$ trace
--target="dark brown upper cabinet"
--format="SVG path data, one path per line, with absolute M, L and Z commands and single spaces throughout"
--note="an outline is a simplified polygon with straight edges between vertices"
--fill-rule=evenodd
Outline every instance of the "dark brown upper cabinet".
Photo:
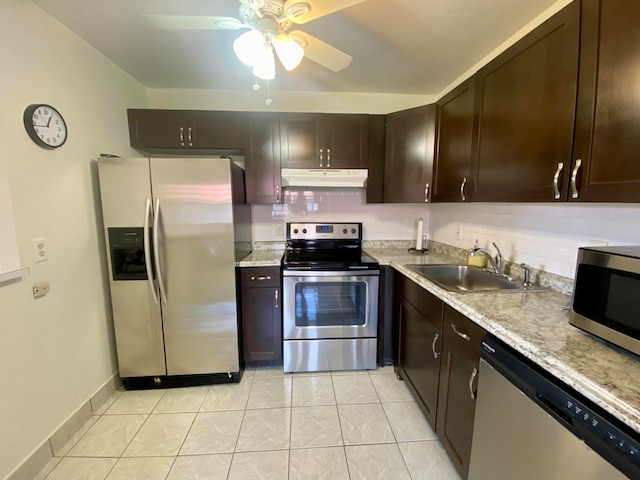
M 371 115 L 369 119 L 369 137 L 368 160 L 368 175 L 366 189 L 366 203 L 382 203 L 384 200 L 383 196 L 384 188 L 385 143 L 386 139 L 386 115 Z
M 281 165 L 285 168 L 367 168 L 369 115 L 355 114 L 285 113 L 281 113 L 280 117 L 281 143 L 282 152 Z
M 432 202 L 463 202 L 468 200 L 467 184 L 469 180 L 473 136 L 474 132 L 474 93 L 475 79 L 473 78 L 461 84 L 436 103 L 436 122 L 437 132 L 436 151 L 434 165 Z
M 640 202 L 640 87 L 640 71 L 637 67 L 640 56 L 640 3 L 621 0 L 583 0 L 579 86 L 573 162 L 570 172 L 569 201 L 582 201 Z
M 278 113 L 249 113 L 246 119 L 245 128 L 245 171 L 247 203 L 254 204 L 276 204 L 282 202 L 282 197 L 280 163 L 280 118 Z
M 430 201 L 435 141 L 435 116 L 436 106 L 433 104 L 397 112 L 387 115 L 387 127 L 384 184 L 384 203 L 422 203 Z
M 478 128 L 473 147 L 471 173 L 467 189 L 470 199 L 476 201 L 566 201 L 572 150 L 572 144 L 576 102 L 579 49 L 580 3 L 574 1 L 476 73 L 476 99 L 475 112 Z
M 135 109 L 127 109 L 129 125 L 130 141 L 131 146 L 139 150 L 151 152 L 162 151 L 199 149 L 206 150 L 240 150 L 244 148 L 243 139 L 243 131 L 244 113 L 238 112 L 176 110 Z

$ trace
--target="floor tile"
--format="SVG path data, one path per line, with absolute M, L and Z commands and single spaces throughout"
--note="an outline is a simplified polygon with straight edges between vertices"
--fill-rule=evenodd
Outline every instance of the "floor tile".
M 150 414 L 156 406 L 164 394 L 166 390 L 142 390 L 138 391 L 127 391 L 121 394 L 107 410 L 106 413 L 110 415 L 117 414 Z
M 413 401 L 414 400 L 409 390 L 406 386 L 403 381 L 398 380 L 395 374 L 381 374 L 377 375 L 369 375 L 377 392 L 381 402 Z
M 103 415 L 124 392 L 123 388 L 122 390 L 117 391 L 100 406 L 94 413 L 94 415 Z
M 291 407 L 292 378 L 278 377 L 280 378 L 268 378 L 260 379 L 256 378 L 253 382 L 247 404 L 247 409 L 273 408 L 282 407 Z
M 370 370 L 367 372 L 371 375 L 384 374 L 395 374 L 394 366 L 384 366 L 378 368 L 374 370 Z
M 340 376 L 355 376 L 367 375 L 370 373 L 366 370 L 344 370 L 342 371 L 332 371 L 331 374 L 333 377 Z
M 272 451 L 245 453 L 236 453 L 233 457 L 229 473 L 228 480 L 248 480 L 252 479 L 267 480 L 282 480 L 287 478 L 288 474 L 289 454 L 287 449 L 282 451 Z
M 115 464 L 117 460 L 116 458 L 77 458 L 65 457 L 60 462 L 46 478 L 48 480 L 104 480 L 107 476 Z
M 377 403 L 375 404 L 339 405 L 338 408 L 343 436 L 345 445 L 373 444 L 378 443 L 392 443 L 396 441 L 381 404 Z
M 334 405 L 336 402 L 331 376 L 312 376 L 310 377 L 294 377 L 292 383 L 292 406 Z
M 94 415 L 87 420 L 80 428 L 67 442 L 67 443 L 56 452 L 56 456 L 62 457 L 67 455 L 70 451 L 76 444 L 88 431 L 97 421 L 100 417 Z
M 185 456 L 177 457 L 167 479 L 168 480 L 226 480 L 232 458 L 232 454 L 221 454 L 219 455 L 207 455 Z
M 145 457 L 141 458 L 120 458 L 107 477 L 107 480 L 165 480 L 170 469 L 175 459 L 174 457 Z
M 252 451 L 286 449 L 290 447 L 290 432 L 291 408 L 248 410 L 245 413 L 236 447 L 236 451 Z
M 228 411 L 224 412 L 200 412 L 197 416 L 184 442 L 180 451 L 180 455 L 212 454 L 219 453 L 233 453 L 235 448 L 244 414 L 244 411 Z
M 443 480 L 461 480 L 456 470 L 439 441 L 426 441 L 424 442 L 400 443 L 398 445 L 413 480 L 430 480 L 434 479 Z
M 393 403 L 384 403 L 383 407 L 394 434 L 397 442 L 403 442 L 427 440 L 436 440 L 437 436 L 427 421 L 419 407 L 415 402 L 397 402 Z
M 346 454 L 351 480 L 411 480 L 398 446 L 394 443 L 392 444 L 349 446 L 345 447 Z
M 198 412 L 209 390 L 210 386 L 196 386 L 198 387 L 178 388 L 168 389 L 156 406 L 152 413 L 173 413 Z
M 329 447 L 325 448 L 319 448 L 297 449 L 290 451 L 289 475 L 289 480 L 349 480 L 349 476 L 344 449 L 343 447 Z
M 150 416 L 124 452 L 123 456 L 128 457 L 153 456 L 176 456 L 195 418 L 196 413 L 179 413 L 177 414 L 154 414 Z
M 55 467 L 62 461 L 63 457 L 53 457 L 38 473 L 32 480 L 44 480 Z
M 325 447 L 326 446 L 339 446 L 343 445 L 342 435 L 336 406 L 314 406 L 310 407 L 293 407 L 291 414 L 291 448 Z
M 282 365 L 278 366 L 272 367 L 259 367 L 255 369 L 254 378 L 255 379 L 273 378 L 274 377 L 278 378 L 285 377 L 291 377 L 291 373 L 284 373 Z
M 211 385 L 206 395 L 200 408 L 200 411 L 214 411 L 237 410 L 245 410 L 253 381 L 243 379 L 240 383 Z
M 147 418 L 147 415 L 102 415 L 88 431 L 69 452 L 68 456 L 95 457 L 120 457 L 127 447 Z
M 368 375 L 363 376 L 339 376 L 333 377 L 333 383 L 337 404 L 343 404 L 373 403 L 380 402 L 372 381 Z

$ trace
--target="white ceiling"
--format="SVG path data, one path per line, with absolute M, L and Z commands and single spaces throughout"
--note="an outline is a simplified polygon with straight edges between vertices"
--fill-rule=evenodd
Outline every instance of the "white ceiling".
M 336 74 L 306 58 L 294 72 L 286 72 L 280 65 L 270 87 L 276 90 L 391 93 L 435 95 L 531 20 L 553 4 L 556 0 L 369 0 L 299 26 L 303 30 L 354 56 L 351 66 Z M 199 30 L 181 31 L 157 30 L 142 14 L 238 16 L 238 0 L 33 0 L 42 8 L 147 87 L 155 88 L 247 90 L 254 81 L 250 69 L 239 62 L 232 51 L 232 41 L 244 31 Z M 323 0 L 306 0 L 312 4 Z

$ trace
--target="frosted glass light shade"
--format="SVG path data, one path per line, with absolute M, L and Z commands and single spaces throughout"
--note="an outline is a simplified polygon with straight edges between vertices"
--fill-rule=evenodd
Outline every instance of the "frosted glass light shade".
M 253 74 L 257 77 L 266 80 L 273 80 L 275 77 L 275 59 L 271 48 L 268 47 L 261 49 L 262 53 L 256 57 L 257 61 L 253 69 Z
M 296 68 L 302 60 L 304 56 L 304 49 L 288 35 L 280 32 L 273 41 L 273 46 L 279 59 L 287 71 L 290 71 Z
M 264 56 L 265 44 L 265 39 L 261 32 L 252 29 L 242 34 L 234 41 L 233 46 L 234 51 L 239 60 L 246 65 L 253 67 L 260 61 L 259 57 Z

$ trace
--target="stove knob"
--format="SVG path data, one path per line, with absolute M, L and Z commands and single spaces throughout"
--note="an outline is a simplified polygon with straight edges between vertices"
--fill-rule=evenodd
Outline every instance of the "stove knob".
M 352 234 L 356 234 L 356 230 L 354 227 L 351 231 Z
M 347 232 L 348 232 L 346 228 L 345 229 L 344 228 L 342 232 L 344 233 L 342 234 L 347 234 Z
M 307 233 L 307 229 L 305 229 L 307 228 L 303 229 L 302 233 L 303 231 L 303 234 L 305 234 Z
M 297 229 L 294 229 L 293 233 L 296 234 L 300 233 L 298 232 L 300 231 L 296 228 Z

